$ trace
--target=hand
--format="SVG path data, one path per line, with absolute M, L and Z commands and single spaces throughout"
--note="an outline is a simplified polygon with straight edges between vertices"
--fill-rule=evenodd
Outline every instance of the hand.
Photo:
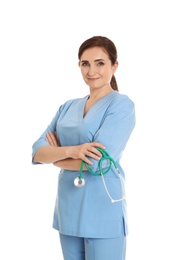
M 91 165 L 93 164 L 92 161 L 91 161 L 87 158 L 90 157 L 96 160 L 100 160 L 100 159 L 102 155 L 96 148 L 98 148 L 105 149 L 104 145 L 100 144 L 102 143 L 94 142 L 90 142 L 92 143 L 86 143 L 76 146 L 71 146 L 69 147 L 70 151 L 70 157 L 74 159 L 80 159 Z
M 51 131 L 47 133 L 46 138 L 46 139 L 51 146 L 54 146 L 59 147 L 60 146 L 57 136 L 56 132 L 54 133 L 52 133 Z
M 85 143 L 80 145 L 74 146 L 67 146 L 68 151 L 69 155 L 69 158 L 78 159 L 80 159 L 91 165 L 93 164 L 92 161 L 89 160 L 88 157 L 92 158 L 99 161 L 102 155 L 96 148 L 106 149 L 105 148 L 102 144 L 97 142 L 93 142 L 89 143 Z M 46 136 L 46 139 L 51 146 L 61 147 L 60 146 L 56 133 L 57 132 L 53 133 L 50 131 L 49 131 Z

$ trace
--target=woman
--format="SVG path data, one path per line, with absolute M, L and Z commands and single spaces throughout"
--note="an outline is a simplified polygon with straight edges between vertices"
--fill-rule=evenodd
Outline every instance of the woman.
M 60 168 L 57 196 L 54 214 L 53 227 L 59 231 L 60 239 L 64 260 L 82 260 L 86 259 L 93 260 L 125 260 L 127 227 L 126 208 L 126 203 L 124 195 L 124 172 L 120 164 L 121 157 L 135 124 L 134 104 L 128 96 L 123 94 L 119 94 L 116 80 L 114 74 L 118 66 L 116 47 L 110 39 L 100 36 L 95 36 L 82 43 L 79 49 L 78 56 L 81 73 L 85 82 L 89 87 L 89 95 L 84 97 L 70 100 L 61 105 L 48 127 L 40 137 L 33 145 L 33 164 L 42 163 L 51 163 Z M 111 168 L 109 159 L 103 159 L 107 155 L 103 153 L 108 151 L 107 158 L 109 154 L 113 158 L 111 162 Z M 118 175 L 112 161 L 119 170 Z

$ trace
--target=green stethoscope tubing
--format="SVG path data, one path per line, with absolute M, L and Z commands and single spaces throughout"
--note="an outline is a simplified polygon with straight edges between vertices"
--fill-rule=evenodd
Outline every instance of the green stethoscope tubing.
M 83 160 L 80 166 L 80 170 L 78 178 L 76 178 L 76 186 L 78 187 L 82 187 L 85 183 L 84 179 L 82 177 L 83 166 L 85 165 L 88 172 L 95 176 L 101 176 L 104 187 L 106 192 L 112 203 L 117 202 L 119 202 L 125 199 L 125 193 L 124 191 L 122 178 L 119 170 L 115 162 L 111 156 L 104 150 L 100 148 L 96 148 L 101 152 L 102 156 L 101 159 L 99 161 L 99 172 L 101 173 L 97 173 L 93 171 L 92 171 L 88 164 L 84 161 Z M 107 187 L 104 179 L 104 175 L 108 173 L 110 170 L 112 166 L 112 164 L 113 164 L 118 174 L 118 176 L 120 180 L 122 191 L 122 197 L 119 199 L 113 199 L 110 194 Z M 107 169 L 103 172 L 102 165 L 104 160 L 109 160 L 110 164 Z
M 97 173 L 93 171 L 92 171 L 88 164 L 84 161 L 83 160 L 80 166 L 80 173 L 79 177 L 81 180 L 82 176 L 82 173 L 84 165 L 85 165 L 86 168 L 92 175 L 99 176 L 107 174 L 110 170 L 112 166 L 112 162 L 113 163 L 117 171 L 118 169 L 118 168 L 115 162 L 111 156 L 107 153 L 108 152 L 100 148 L 95 148 L 101 152 L 102 156 L 99 162 L 99 172 L 101 173 Z M 103 164 L 104 159 L 105 160 L 109 160 L 110 164 L 107 169 L 103 172 L 102 166 Z

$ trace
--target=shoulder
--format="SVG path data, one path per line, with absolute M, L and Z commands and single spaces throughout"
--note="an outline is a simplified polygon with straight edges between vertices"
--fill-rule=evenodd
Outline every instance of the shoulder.
M 133 101 L 128 95 L 124 94 L 120 94 L 120 93 L 115 91 L 114 94 L 114 98 L 111 105 L 117 109 L 123 109 L 130 110 L 134 110 L 135 105 Z
M 82 97 L 84 98 L 80 98 L 70 99 L 66 101 L 62 104 L 60 105 L 59 110 L 61 112 L 64 110 L 68 110 L 71 106 L 76 104 L 83 100 L 83 99 L 87 97 Z

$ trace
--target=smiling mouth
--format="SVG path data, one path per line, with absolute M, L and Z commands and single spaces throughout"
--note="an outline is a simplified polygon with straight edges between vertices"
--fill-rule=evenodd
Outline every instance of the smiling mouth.
M 98 78 L 88 78 L 88 80 L 96 80 L 100 78 Z

